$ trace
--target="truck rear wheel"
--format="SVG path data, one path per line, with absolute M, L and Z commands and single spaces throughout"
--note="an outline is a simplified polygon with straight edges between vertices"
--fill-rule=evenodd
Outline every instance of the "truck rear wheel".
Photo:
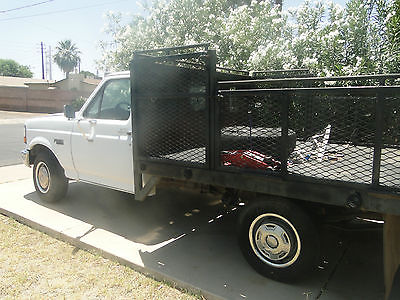
M 289 200 L 283 199 L 263 199 L 250 204 L 240 213 L 238 224 L 238 237 L 241 250 L 249 264 L 258 272 L 264 276 L 277 280 L 287 282 L 294 281 L 301 278 L 315 266 L 319 257 L 319 239 L 315 226 L 307 214 L 299 207 Z
M 54 202 L 59 200 L 63 198 L 66 194 L 68 186 L 68 180 L 65 176 L 63 168 L 59 164 L 55 157 L 49 154 L 45 153 L 39 153 L 36 157 L 34 162 L 33 173 L 33 179 L 35 188 L 41 199 L 47 202 Z

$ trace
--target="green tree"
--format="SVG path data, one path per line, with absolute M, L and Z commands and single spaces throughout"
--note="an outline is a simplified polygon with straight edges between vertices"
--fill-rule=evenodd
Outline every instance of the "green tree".
M 93 78 L 97 79 L 98 77 L 97 75 L 89 71 L 87 71 L 81 70 L 79 74 L 81 74 L 86 78 Z
M 16 62 L 16 61 L 9 59 L 0 59 L 0 75 L 3 76 L 19 77 L 32 78 L 33 74 L 29 67 L 27 66 L 21 65 Z
M 70 40 L 59 41 L 56 47 L 56 53 L 54 56 L 54 61 L 65 74 L 66 72 L 66 77 L 68 78 L 69 73 L 74 70 L 74 69 L 78 64 L 80 61 L 80 53 L 81 53 L 76 46 L 76 45 Z

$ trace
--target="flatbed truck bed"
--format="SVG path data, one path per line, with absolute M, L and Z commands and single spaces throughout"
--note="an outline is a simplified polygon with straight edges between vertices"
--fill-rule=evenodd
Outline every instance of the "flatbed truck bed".
M 131 65 L 132 122 L 134 146 L 133 153 L 136 199 L 143 200 L 162 177 L 214 186 L 224 191 L 223 199 L 229 199 L 229 203 L 241 201 L 247 203 L 238 221 L 239 244 L 246 259 L 261 274 L 279 280 L 290 281 L 299 277 L 314 264 L 318 249 L 318 234 L 314 224 L 315 209 L 325 211 L 341 209 L 357 213 L 372 212 L 389 219 L 400 214 L 400 97 L 399 74 L 369 75 L 345 77 L 275 78 L 254 78 L 247 72 L 217 67 L 217 53 L 204 44 L 135 52 Z M 227 155 L 232 157 L 241 150 L 243 160 L 257 160 L 249 168 L 236 157 L 235 163 L 226 160 Z M 262 168 L 272 161 L 279 162 L 279 168 Z M 238 127 L 237 133 L 225 130 Z

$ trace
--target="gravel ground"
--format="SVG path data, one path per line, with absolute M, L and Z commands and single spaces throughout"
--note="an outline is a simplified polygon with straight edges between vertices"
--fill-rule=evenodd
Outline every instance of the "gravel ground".
M 79 249 L 33 229 L 5 216 L 0 215 L 0 299 L 7 299 L 96 299 L 202 299 L 200 295 L 192 295 L 180 291 L 164 283 L 159 282 L 143 275 L 129 268 L 101 257 Z

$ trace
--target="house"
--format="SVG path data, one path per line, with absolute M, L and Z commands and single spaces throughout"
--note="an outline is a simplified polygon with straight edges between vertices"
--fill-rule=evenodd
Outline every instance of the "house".
M 100 83 L 101 79 L 87 78 L 82 74 L 69 74 L 69 77 L 59 81 L 57 81 L 51 84 L 51 87 L 60 88 L 58 89 L 65 90 L 72 90 L 85 92 L 89 94 L 94 90 L 99 83 Z
M 25 78 L 17 77 L 4 76 L 0 76 L 0 87 L 17 87 L 28 88 L 31 84 L 33 89 L 35 87 L 39 87 L 39 89 L 47 89 L 50 85 L 51 84 L 55 82 L 56 81 L 52 81 L 40 79 Z

